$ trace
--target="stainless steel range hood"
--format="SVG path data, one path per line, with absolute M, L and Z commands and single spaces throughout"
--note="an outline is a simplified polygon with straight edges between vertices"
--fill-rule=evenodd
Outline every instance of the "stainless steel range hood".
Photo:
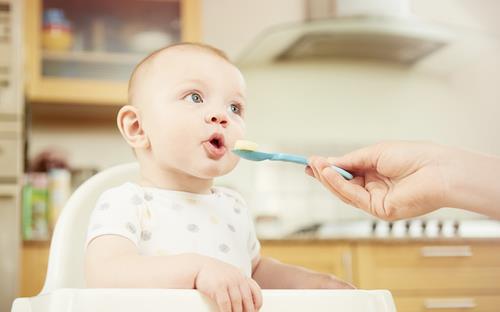
M 345 58 L 352 58 L 373 59 L 404 64 L 413 64 L 448 44 L 452 39 L 452 33 L 441 27 L 420 21 L 401 12 L 401 7 L 405 7 L 407 1 L 399 0 L 388 1 L 398 6 L 397 12 L 388 10 L 387 1 L 323 0 L 308 0 L 308 21 L 301 23 L 277 26 L 267 31 L 254 41 L 250 48 L 245 51 L 237 61 L 240 66 L 280 62 L 291 62 L 305 60 L 319 60 Z M 358 3 L 357 12 L 347 11 L 341 5 L 350 6 L 354 3 Z M 370 14 L 370 4 L 384 4 L 375 6 L 380 10 Z M 331 10 L 322 10 L 317 7 L 320 2 L 323 8 L 327 2 Z M 318 15 L 310 12 L 321 12 L 322 16 L 318 20 Z M 325 17 L 324 12 L 332 11 Z M 363 5 L 366 10 L 362 11 Z

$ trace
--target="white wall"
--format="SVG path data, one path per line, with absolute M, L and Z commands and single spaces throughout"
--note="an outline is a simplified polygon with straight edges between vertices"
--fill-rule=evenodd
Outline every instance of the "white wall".
M 500 62 L 483 58 L 481 66 L 455 68 L 449 75 L 442 75 L 406 68 L 364 64 L 333 63 L 299 64 L 248 69 L 244 71 L 250 92 L 248 123 L 248 138 L 261 143 L 269 150 L 284 151 L 308 155 L 313 154 L 336 155 L 357 147 L 379 141 L 392 139 L 415 140 L 427 140 L 469 149 L 500 155 L 500 91 L 497 84 L 500 79 Z M 278 193 L 279 202 L 254 198 L 255 208 L 265 210 L 269 208 L 282 217 L 293 222 L 305 223 L 317 220 L 360 218 L 361 214 L 358 210 L 348 209 L 341 201 L 335 200 L 317 184 L 313 185 L 302 173 L 302 168 L 273 168 L 269 165 L 244 164 L 253 168 L 246 170 L 246 176 L 261 182 L 256 186 L 260 194 Z M 446 218 L 460 218 L 473 216 L 456 210 L 444 210 L 432 216 Z M 245 190 L 245 183 L 238 180 L 239 176 L 235 176 L 232 182 Z M 251 189 L 246 192 L 250 195 L 257 193 Z M 273 170 L 274 175 L 264 170 Z
M 234 0 L 203 0 L 203 12 L 202 17 L 203 37 L 206 42 L 220 48 L 226 52 L 231 58 L 235 59 L 243 49 L 249 46 L 254 39 L 261 33 L 267 31 L 270 27 L 286 23 L 292 23 L 302 21 L 304 17 L 304 9 L 305 5 L 303 0 L 254 0 L 250 1 Z
M 466 68 L 452 76 L 442 78 L 397 67 L 338 63 L 301 64 L 245 70 L 245 74 L 250 92 L 250 103 L 248 120 L 250 136 L 260 141 L 290 144 L 312 143 L 337 144 L 365 144 L 388 139 L 407 139 L 428 140 L 476 149 L 486 152 L 500 154 L 500 121 L 500 92 L 496 82 L 500 81 L 500 64 L 496 64 L 495 72 L 483 72 L 482 76 L 476 75 Z

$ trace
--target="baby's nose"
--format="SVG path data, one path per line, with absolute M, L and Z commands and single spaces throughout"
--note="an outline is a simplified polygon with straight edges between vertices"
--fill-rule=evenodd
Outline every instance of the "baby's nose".
M 226 127 L 228 122 L 228 119 L 226 114 L 222 113 L 211 113 L 207 115 L 206 118 L 207 123 L 212 123 L 219 124 L 224 127 Z

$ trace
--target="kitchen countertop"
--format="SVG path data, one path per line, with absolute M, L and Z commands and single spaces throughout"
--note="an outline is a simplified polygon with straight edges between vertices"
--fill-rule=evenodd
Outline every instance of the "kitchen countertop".
M 472 242 L 496 242 L 500 243 L 500 221 L 491 219 L 451 220 L 440 220 L 436 219 L 422 220 L 418 219 L 390 222 L 367 219 L 363 220 L 354 220 L 325 223 L 316 223 L 300 228 L 288 233 L 273 233 L 274 227 L 268 226 L 262 233 L 256 232 L 262 243 L 286 242 L 297 243 L 309 243 L 313 242 L 322 243 L 334 242 L 355 243 L 423 243 L 456 244 Z
M 296 244 L 308 244 L 349 243 L 382 243 L 399 244 L 403 243 L 407 244 L 412 243 L 433 243 L 444 244 L 448 243 L 453 244 L 464 243 L 462 244 L 471 243 L 490 243 L 495 242 L 500 244 L 500 237 L 496 238 L 447 237 L 442 237 L 432 238 L 426 237 L 412 238 L 376 237 L 366 237 L 358 238 L 352 237 L 324 238 L 320 238 L 312 236 L 302 236 L 300 237 L 270 238 L 262 238 L 258 240 L 263 244 L 275 244 L 279 243 Z

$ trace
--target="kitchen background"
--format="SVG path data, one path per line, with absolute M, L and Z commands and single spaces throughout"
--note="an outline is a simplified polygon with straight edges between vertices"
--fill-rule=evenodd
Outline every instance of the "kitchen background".
M 499 44 L 500 24 L 492 15 L 499 7 L 496 1 L 473 2 L 469 1 L 408 1 L 411 13 L 426 21 L 439 23 L 441 27 L 448 27 L 455 37 L 442 48 L 411 66 L 397 62 L 337 59 L 252 64 L 242 67 L 248 86 L 250 108 L 247 119 L 249 139 L 259 143 L 263 149 L 305 154 L 336 155 L 370 143 L 393 139 L 428 140 L 500 155 L 500 124 L 497 119 L 500 113 L 498 81 L 500 73 Z M 220 180 L 225 184 L 238 189 L 257 211 L 276 213 L 288 219 L 287 226 L 295 226 L 296 221 L 308 223 L 320 220 L 361 218 L 363 214 L 334 199 L 316 183 L 312 182 L 302 173 L 302 169 L 292 165 L 285 166 L 249 163 L 242 161 L 237 170 Z M 202 2 L 201 18 L 202 40 L 224 50 L 237 62 L 252 46 L 260 35 L 268 33 L 273 26 L 301 22 L 307 17 L 307 5 L 328 1 L 207 1 Z M 92 116 L 89 121 L 78 122 L 79 107 L 70 119 L 62 118 L 34 121 L 29 132 L 29 159 L 53 146 L 65 151 L 72 166 L 99 170 L 115 164 L 134 160 L 132 153 L 123 141 L 112 120 L 96 121 Z M 439 211 L 438 216 L 457 218 L 472 215 L 455 211 L 451 212 Z M 107 152 L 96 157 L 95 150 Z
M 362 146 L 389 139 L 424 140 L 500 155 L 500 41 L 499 0 L 418 0 L 411 1 L 383 0 L 363 1 L 305 0 L 190 0 L 124 1 L 88 1 L 27 0 L 16 2 L 25 39 L 18 43 L 16 61 L 23 54 L 25 62 L 19 71 L 20 92 L 26 96 L 24 116 L 18 120 L 24 129 L 14 138 L 24 145 L 24 161 L 19 160 L 19 170 L 46 166 L 49 157 L 71 170 L 73 180 L 64 172 L 53 173 L 52 178 L 67 186 L 58 189 L 62 198 L 92 173 L 120 163 L 134 161 L 133 155 L 116 128 L 114 117 L 119 106 L 125 102 L 123 87 L 132 67 L 143 55 L 159 46 L 183 39 L 206 42 L 224 50 L 242 68 L 248 87 L 247 138 L 258 143 L 263 150 L 287 152 L 306 155 L 338 155 Z M 443 305 L 449 309 L 466 307 L 480 311 L 493 311 L 500 301 L 500 250 L 496 237 L 500 236 L 499 224 L 480 216 L 458 210 L 443 209 L 420 220 L 394 223 L 377 222 L 367 215 L 342 203 L 303 173 L 303 168 L 293 164 L 253 163 L 242 160 L 235 171 L 219 179 L 218 183 L 239 190 L 247 200 L 255 216 L 258 233 L 263 240 L 264 251 L 281 259 L 337 274 L 365 288 L 386 288 L 392 290 L 401 311 L 421 311 Z M 409 20 L 417 17 L 421 25 L 437 31 L 444 45 L 410 64 L 393 57 L 383 60 L 355 57 L 308 58 L 273 61 L 273 51 L 286 46 L 283 33 L 308 20 L 329 19 L 340 25 L 354 21 L 356 25 L 379 20 L 380 16 Z M 439 264 L 423 262 L 427 271 L 407 275 L 406 282 L 388 278 L 393 274 L 403 276 L 400 263 L 393 259 L 385 263 L 385 254 L 408 253 L 430 239 L 447 245 L 472 248 L 475 256 L 485 253 L 493 256 L 487 260 L 474 258 L 469 266 L 465 260 L 458 273 L 444 268 L 452 261 L 461 261 L 463 252 Z M 21 276 L 16 296 L 35 295 L 40 289 L 46 266 L 50 229 L 48 221 L 47 231 L 24 242 L 18 268 L 6 262 L 4 271 L 19 271 Z M 428 286 L 424 277 L 445 276 L 457 276 L 449 284 Z M 396 255 L 414 271 L 412 260 Z M 396 247 L 382 240 L 397 241 Z

